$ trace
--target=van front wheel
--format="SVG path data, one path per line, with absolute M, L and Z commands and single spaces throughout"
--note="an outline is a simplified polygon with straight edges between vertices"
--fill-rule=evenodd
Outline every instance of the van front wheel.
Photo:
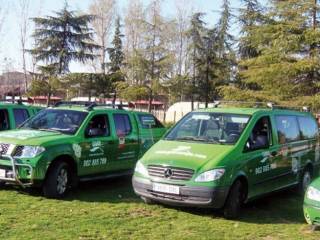
M 244 198 L 244 195 L 243 186 L 241 182 L 242 181 L 237 180 L 232 186 L 230 190 L 229 194 L 224 207 L 224 214 L 225 218 L 230 219 L 236 219 L 239 215 Z

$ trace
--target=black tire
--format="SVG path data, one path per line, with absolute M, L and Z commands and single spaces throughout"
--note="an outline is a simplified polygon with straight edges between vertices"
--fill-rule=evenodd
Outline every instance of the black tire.
M 238 218 L 244 199 L 244 195 L 243 186 L 241 182 L 242 181 L 237 180 L 232 186 L 229 192 L 229 194 L 225 203 L 224 209 L 224 217 L 227 219 L 234 219 Z
M 3 188 L 6 184 L 6 182 L 4 181 L 0 181 L 0 188 Z
M 49 168 L 49 172 L 47 174 L 43 187 L 43 192 L 45 197 L 50 198 L 55 198 L 59 199 L 64 197 L 68 191 L 70 187 L 71 181 L 71 177 L 69 169 L 70 169 L 67 163 L 62 161 L 59 161 L 59 162 L 52 163 L 54 164 Z
M 155 203 L 152 199 L 144 197 L 141 197 L 141 198 L 145 204 L 151 205 Z
M 301 175 L 300 178 L 298 186 L 298 192 L 300 195 L 304 195 L 307 189 L 307 188 L 311 182 L 312 180 L 312 172 L 310 168 L 306 168 Z

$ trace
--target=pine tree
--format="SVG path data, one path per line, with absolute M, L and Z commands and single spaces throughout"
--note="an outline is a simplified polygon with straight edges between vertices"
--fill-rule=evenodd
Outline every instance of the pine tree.
M 125 35 L 121 34 L 120 28 L 121 26 L 120 21 L 120 17 L 118 17 L 116 21 L 114 38 L 113 39 L 111 48 L 108 48 L 108 50 L 110 61 L 109 65 L 110 67 L 109 72 L 111 73 L 115 73 L 119 72 L 123 64 L 124 56 L 123 50 L 122 47 L 122 40 L 121 38 Z
M 301 0 L 279 1 L 271 1 L 271 6 L 265 13 L 266 20 L 261 24 L 253 27 L 248 38 L 254 48 L 258 50 L 259 54 L 257 56 L 241 61 L 240 76 L 247 86 L 254 84 L 258 88 L 252 89 L 247 87 L 243 89 L 232 87 L 223 90 L 224 96 L 235 98 L 258 100 L 269 100 L 281 103 L 290 104 L 306 101 L 311 101 L 310 95 L 318 96 L 319 90 L 319 75 L 320 69 L 319 58 L 320 32 L 316 17 L 318 14 L 318 9 L 317 2 L 312 0 Z
M 33 18 L 36 28 L 33 36 L 35 39 L 36 44 L 34 49 L 30 50 L 31 54 L 34 55 L 37 61 L 42 61 L 47 65 L 42 67 L 42 69 L 53 66 L 56 70 L 57 75 L 69 72 L 69 63 L 74 60 L 84 63 L 88 60 L 93 60 L 95 56 L 92 51 L 98 48 L 98 46 L 92 43 L 92 33 L 88 25 L 95 17 L 91 15 L 78 15 L 76 12 L 68 10 L 68 6 L 66 5 L 60 12 L 55 12 L 55 16 L 39 17 Z
M 240 32 L 241 36 L 239 40 L 239 54 L 241 59 L 245 59 L 258 56 L 259 52 L 254 46 L 253 39 L 253 35 L 252 37 L 254 27 L 259 25 L 264 22 L 263 12 L 263 8 L 260 4 L 258 0 L 242 0 L 243 4 L 244 4 L 244 8 L 240 9 L 239 23 L 241 27 L 241 31 Z
M 197 92 L 198 80 L 202 78 L 201 77 L 201 72 L 199 69 L 199 59 L 201 58 L 201 54 L 203 51 L 204 46 L 203 41 L 203 37 L 205 30 L 206 32 L 204 25 L 205 24 L 201 18 L 202 18 L 204 14 L 199 12 L 192 15 L 190 29 L 188 32 L 188 34 L 190 41 L 189 48 L 191 59 L 192 65 L 191 84 L 190 82 L 191 88 L 190 87 L 191 108 L 193 111 L 194 107 L 194 101 L 195 95 L 200 92 L 198 90 Z

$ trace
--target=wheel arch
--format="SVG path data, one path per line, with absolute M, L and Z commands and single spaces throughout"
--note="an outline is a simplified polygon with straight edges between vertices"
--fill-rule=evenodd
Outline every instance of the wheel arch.
M 75 160 L 71 155 L 67 154 L 62 154 L 60 155 L 55 157 L 50 163 L 47 168 L 45 175 L 45 179 L 47 178 L 49 171 L 50 173 L 51 168 L 55 166 L 58 162 L 63 162 L 67 163 L 70 168 L 70 172 L 72 175 L 72 179 L 74 180 L 77 176 L 77 165 Z
M 244 202 L 247 199 L 249 191 L 249 182 L 247 177 L 245 173 L 243 172 L 241 172 L 237 174 L 234 178 L 231 185 L 230 185 L 229 193 L 230 192 L 231 187 L 233 186 L 236 181 L 240 181 L 242 185 L 244 188 Z M 228 196 L 229 194 L 228 192 Z

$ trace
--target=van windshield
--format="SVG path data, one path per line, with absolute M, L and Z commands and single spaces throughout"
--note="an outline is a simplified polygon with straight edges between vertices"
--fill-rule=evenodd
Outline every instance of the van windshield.
M 69 110 L 47 109 L 41 111 L 32 118 L 25 122 L 20 128 L 23 129 L 32 129 L 46 131 L 50 131 L 59 132 L 67 134 L 74 134 L 78 129 L 87 115 L 87 113 L 78 111 Z
M 185 117 L 166 135 L 165 140 L 188 141 L 222 144 L 235 144 L 239 138 L 249 119 L 251 117 L 247 115 L 232 114 L 226 113 L 208 113 L 194 112 L 190 113 Z

